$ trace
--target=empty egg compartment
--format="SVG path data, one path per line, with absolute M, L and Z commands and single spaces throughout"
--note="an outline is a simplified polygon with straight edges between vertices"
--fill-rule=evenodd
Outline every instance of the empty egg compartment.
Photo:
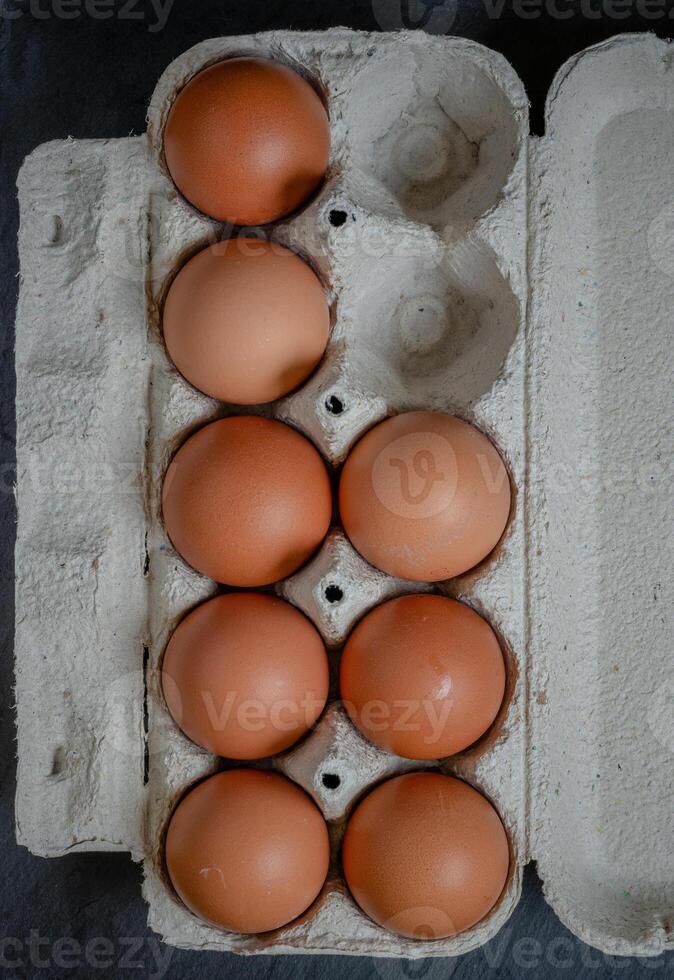
M 379 212 L 399 221 L 428 225 L 441 236 L 452 240 L 495 206 L 506 189 L 527 133 L 522 128 L 521 86 L 505 61 L 462 39 L 440 39 L 411 34 L 369 39 L 365 54 L 354 65 L 344 112 L 344 125 L 349 138 L 346 158 L 347 186 L 354 199 L 369 212 Z
M 145 892 L 152 926 L 170 943 L 248 952 L 329 951 L 415 956 L 444 955 L 481 945 L 505 921 L 519 894 L 520 868 L 514 858 L 506 893 L 483 923 L 456 938 L 431 942 L 405 940 L 378 927 L 357 908 L 340 877 L 339 848 L 345 820 L 356 799 L 384 777 L 430 765 L 397 758 L 364 740 L 335 699 L 330 702 L 314 731 L 281 756 L 266 761 L 298 783 L 315 799 L 330 824 L 333 853 L 331 873 L 321 896 L 299 920 L 266 936 L 239 936 L 200 923 L 174 896 L 163 869 L 162 836 L 175 802 L 193 782 L 224 764 L 188 741 L 169 718 L 159 688 L 157 669 L 170 632 L 185 612 L 218 590 L 179 559 L 165 537 L 160 518 L 161 480 L 173 452 L 191 431 L 212 418 L 243 411 L 203 397 L 185 382 L 167 360 L 161 339 L 160 306 L 173 273 L 192 253 L 209 242 L 238 233 L 199 214 L 177 194 L 163 167 L 160 135 L 173 97 L 185 81 L 206 65 L 238 53 L 282 59 L 305 74 L 325 95 L 332 131 L 332 165 L 322 190 L 300 213 L 261 232 L 305 257 L 321 276 L 333 302 L 333 327 L 325 357 L 304 386 L 263 410 L 305 432 L 334 467 L 340 464 L 358 436 L 388 414 L 418 407 L 457 414 L 488 432 L 505 458 L 515 488 L 520 485 L 523 454 L 523 319 L 526 296 L 525 243 L 526 102 L 510 71 L 472 44 L 411 37 L 370 37 L 337 30 L 326 36 L 281 34 L 206 42 L 177 60 L 159 82 L 151 108 L 149 131 L 157 164 L 153 189 L 150 258 L 151 309 L 154 322 L 151 461 L 153 497 L 149 547 L 151 572 L 148 729 L 149 787 Z M 384 187 L 392 175 L 380 172 L 387 154 L 378 155 L 366 177 L 360 155 L 370 137 L 361 129 L 359 79 L 379 71 L 385 79 L 399 54 L 418 62 L 431 40 L 432 69 L 414 78 L 418 100 L 456 114 L 439 133 L 451 142 L 450 156 L 470 139 L 473 168 L 443 188 L 442 205 L 416 213 L 402 191 L 395 207 L 382 195 L 363 193 L 377 181 Z M 506 822 L 515 856 L 523 851 L 521 668 L 515 663 L 523 651 L 521 507 L 516 509 L 497 553 L 479 571 L 440 588 L 474 606 L 496 627 L 508 661 L 508 691 L 502 712 L 485 739 L 445 765 L 487 793 Z M 354 624 L 366 611 L 386 598 L 433 587 L 390 578 L 359 557 L 339 527 L 332 529 L 316 557 L 275 589 L 314 620 L 329 648 L 335 672 L 339 649 Z M 395 137 L 395 119 L 381 117 L 376 126 Z M 412 92 L 398 94 L 397 107 L 409 106 Z M 376 116 L 379 100 L 369 101 Z

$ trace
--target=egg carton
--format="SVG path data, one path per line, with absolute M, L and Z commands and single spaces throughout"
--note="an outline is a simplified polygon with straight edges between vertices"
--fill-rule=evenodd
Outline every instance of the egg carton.
M 16 341 L 18 502 L 16 649 L 18 740 L 17 838 L 34 853 L 53 857 L 75 850 L 123 850 L 144 864 L 150 925 L 170 944 L 247 953 L 322 952 L 414 957 L 461 954 L 488 941 L 508 919 L 520 896 L 523 865 L 535 859 L 551 907 L 576 936 L 608 953 L 652 955 L 674 945 L 674 830 L 670 654 L 673 550 L 668 528 L 674 275 L 674 49 L 651 36 L 622 36 L 583 52 L 560 69 L 549 94 L 544 138 L 529 137 L 527 99 L 522 84 L 503 57 L 469 40 L 416 33 L 366 34 L 339 29 L 319 33 L 277 32 L 204 41 L 172 62 L 156 85 L 143 138 L 45 143 L 27 158 L 19 176 L 21 280 Z M 205 66 L 235 55 L 263 55 L 291 64 L 322 90 L 330 116 L 333 152 L 320 193 L 296 216 L 273 227 L 273 237 L 311 259 L 332 299 L 333 328 L 325 359 L 301 390 L 261 410 L 306 432 L 335 468 L 364 430 L 393 412 L 422 408 L 458 414 L 491 436 L 510 470 L 515 502 L 503 541 L 476 570 L 433 588 L 470 604 L 492 623 L 502 642 L 509 672 L 505 702 L 493 728 L 476 746 L 437 765 L 473 783 L 495 803 L 511 836 L 511 872 L 500 902 L 479 925 L 451 939 L 415 942 L 381 930 L 356 907 L 340 875 L 339 844 L 351 806 L 371 784 L 419 765 L 383 752 L 360 737 L 333 696 L 314 732 L 287 753 L 262 763 L 283 772 L 311 794 L 329 823 L 334 850 L 330 873 L 319 899 L 297 922 L 260 937 L 215 930 L 194 917 L 172 893 L 161 848 L 170 812 L 188 786 L 224 764 L 188 741 L 170 719 L 160 692 L 159 665 L 167 639 L 181 616 L 219 588 L 189 568 L 171 548 L 161 523 L 162 476 L 175 449 L 196 427 L 238 410 L 202 396 L 177 375 L 162 346 L 160 309 L 171 277 L 190 254 L 232 232 L 193 210 L 174 190 L 162 154 L 162 132 L 172 100 L 185 82 Z M 365 563 L 335 524 L 317 556 L 276 590 L 314 620 L 329 647 L 334 679 L 339 647 L 360 615 L 389 596 L 432 588 L 390 578 Z

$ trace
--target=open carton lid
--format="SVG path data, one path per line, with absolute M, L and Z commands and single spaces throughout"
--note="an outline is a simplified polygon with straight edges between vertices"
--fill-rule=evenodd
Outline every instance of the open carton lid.
M 674 49 L 649 35 L 620 36 L 571 59 L 558 73 L 548 98 L 545 137 L 528 140 L 528 305 L 526 316 L 524 535 L 525 649 L 521 649 L 523 727 L 521 789 L 527 815 L 517 841 L 517 862 L 536 859 L 547 898 L 562 921 L 585 942 L 611 953 L 649 955 L 671 946 L 674 917 L 674 791 L 671 653 L 674 551 L 671 532 L 671 352 L 674 299 Z M 153 792 L 147 754 L 146 675 L 149 591 L 145 558 L 150 508 L 146 483 L 151 440 L 162 422 L 146 410 L 147 388 L 156 382 L 147 337 L 149 283 L 137 274 L 149 268 L 152 175 L 144 139 L 48 143 L 30 156 L 20 175 L 22 285 L 17 322 L 18 507 L 16 664 L 19 747 L 16 837 L 36 854 L 59 855 L 71 850 L 122 849 L 141 859 L 147 853 L 145 815 Z M 521 85 L 500 57 L 470 42 L 433 38 L 430 45 L 446 44 L 493 63 L 521 102 Z M 124 290 L 112 279 L 96 249 L 108 246 L 128 264 Z M 519 894 L 519 872 L 502 909 L 480 938 L 483 942 L 498 928 Z M 76 436 L 83 411 L 92 432 L 114 437 L 81 442 Z M 59 318 L 74 325 L 68 345 L 48 325 Z M 95 236 L 82 216 L 83 207 L 97 216 Z M 203 406 L 196 397 L 188 420 L 198 424 Z M 92 345 L 104 372 L 90 372 Z M 45 378 L 68 377 L 55 393 Z M 103 309 L 114 310 L 114 324 L 98 318 Z M 129 213 L 130 196 L 141 203 L 137 213 Z M 339 30 L 340 41 L 360 36 Z
M 654 954 L 674 941 L 674 739 L 672 645 L 674 538 L 672 534 L 672 345 L 674 333 L 674 46 L 647 35 L 617 37 L 571 59 L 556 75 L 546 104 L 546 137 L 531 144 L 532 301 L 528 328 L 530 346 L 528 511 L 529 619 L 531 633 L 530 856 L 536 859 L 548 901 L 571 930 L 587 942 L 615 954 Z

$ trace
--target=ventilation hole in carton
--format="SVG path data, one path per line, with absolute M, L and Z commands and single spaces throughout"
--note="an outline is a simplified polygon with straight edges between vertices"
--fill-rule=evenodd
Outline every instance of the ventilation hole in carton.
M 325 400 L 325 408 L 331 415 L 338 416 L 342 414 L 344 410 L 344 403 L 338 396 L 332 395 Z
M 336 789 L 340 786 L 341 782 L 339 775 L 332 773 L 325 772 L 327 773 L 323 773 L 321 781 L 323 786 L 327 789 Z
M 336 604 L 342 601 L 344 594 L 340 586 L 333 584 L 326 586 L 324 596 L 328 603 L 332 604 Z
M 331 209 L 328 216 L 330 224 L 335 227 L 341 227 L 346 223 L 347 217 L 347 212 L 341 209 Z

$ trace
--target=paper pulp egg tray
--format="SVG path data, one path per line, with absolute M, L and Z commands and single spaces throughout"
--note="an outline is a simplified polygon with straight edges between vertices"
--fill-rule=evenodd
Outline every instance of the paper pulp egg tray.
M 339 29 L 318 33 L 277 32 L 204 41 L 172 62 L 157 84 L 142 138 L 45 143 L 27 158 L 19 176 L 21 281 L 16 334 L 18 501 L 16 561 L 16 667 L 18 732 L 17 838 L 37 855 L 56 856 L 75 850 L 122 850 L 143 862 L 150 926 L 172 945 L 249 953 L 325 952 L 414 957 L 459 954 L 485 943 L 507 920 L 519 899 L 523 865 L 535 859 L 550 905 L 577 937 L 609 953 L 650 955 L 674 945 L 674 786 L 671 659 L 672 537 L 669 530 L 674 257 L 674 48 L 650 36 L 622 36 L 577 55 L 559 71 L 548 98 L 545 137 L 529 137 L 527 96 L 519 79 L 502 56 L 467 40 L 414 33 L 364 34 Z M 470 573 L 434 587 L 473 606 L 494 625 L 507 658 L 507 700 L 492 730 L 474 748 L 437 764 L 474 784 L 496 804 L 511 837 L 511 872 L 500 902 L 479 925 L 449 940 L 403 940 L 375 925 L 356 907 L 340 875 L 339 844 L 349 810 L 369 785 L 415 766 L 361 739 L 334 698 L 312 734 L 286 754 L 264 762 L 297 781 L 316 801 L 330 825 L 334 859 L 322 894 L 300 920 L 262 937 L 222 932 L 199 921 L 176 899 L 165 872 L 161 845 L 172 806 L 189 785 L 226 764 L 191 744 L 171 721 L 161 695 L 157 669 L 169 634 L 186 611 L 218 590 L 173 552 L 161 522 L 162 476 L 175 449 L 197 426 L 238 410 L 198 394 L 171 366 L 161 340 L 161 304 L 172 275 L 195 250 L 232 232 L 192 210 L 173 188 L 162 157 L 162 131 L 173 97 L 191 76 L 214 61 L 246 53 L 287 61 L 323 92 L 332 127 L 332 157 L 324 187 L 298 216 L 273 227 L 273 236 L 312 260 L 330 292 L 334 319 L 330 343 L 321 367 L 299 391 L 261 410 L 304 431 L 336 468 L 363 431 L 393 412 L 425 408 L 458 414 L 490 435 L 509 467 L 515 494 L 510 522 L 497 552 Z M 384 598 L 429 587 L 393 579 L 364 563 L 335 525 L 315 559 L 276 589 L 316 622 L 337 664 L 340 647 L 356 619 Z

